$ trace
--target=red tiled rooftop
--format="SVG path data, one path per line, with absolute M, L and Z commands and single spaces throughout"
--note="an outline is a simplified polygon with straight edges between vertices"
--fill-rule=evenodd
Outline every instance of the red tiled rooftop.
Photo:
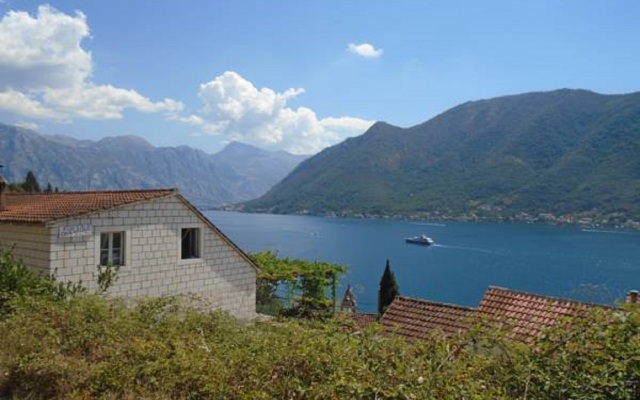
M 156 198 L 164 197 L 177 193 L 177 189 L 150 189 L 146 190 L 97 191 L 27 194 L 6 194 L 6 209 L 0 212 L 0 223 L 43 223 L 65 218 L 78 216 L 98 211 L 111 209 L 116 207 Z
M 380 321 L 387 332 L 394 332 L 411 339 L 428 339 L 435 331 L 440 331 L 446 335 L 456 334 L 468 330 L 474 323 L 482 321 L 505 329 L 510 338 L 529 343 L 540 337 L 545 330 L 567 318 L 583 316 L 595 308 L 609 309 L 605 306 L 521 292 L 498 287 L 490 287 L 485 293 L 478 308 L 474 309 L 399 296 L 392 302 Z
M 399 296 L 397 296 L 380 319 L 385 331 L 397 333 L 408 338 L 417 339 L 427 339 L 438 331 L 447 335 L 455 334 L 466 331 L 474 322 L 475 310 L 464 307 Z
M 349 315 L 355 322 L 359 327 L 363 328 L 370 324 L 377 322 L 378 316 L 377 314 L 371 313 L 351 313 L 353 314 L 349 314 Z
M 512 338 L 529 342 L 540 336 L 544 330 L 569 317 L 577 317 L 584 314 L 595 307 L 601 307 L 592 304 L 563 299 L 520 292 L 498 287 L 489 287 L 481 300 L 478 311 L 486 315 L 489 320 L 497 323 L 509 331 Z

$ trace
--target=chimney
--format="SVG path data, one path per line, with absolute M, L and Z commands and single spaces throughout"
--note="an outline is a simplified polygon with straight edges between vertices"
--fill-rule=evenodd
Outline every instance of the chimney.
M 627 295 L 626 299 L 626 303 L 629 304 L 637 304 L 638 302 L 638 298 L 639 292 L 636 290 L 630 290 Z

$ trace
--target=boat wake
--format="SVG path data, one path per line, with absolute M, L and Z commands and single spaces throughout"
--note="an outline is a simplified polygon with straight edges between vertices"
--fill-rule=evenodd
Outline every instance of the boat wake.
M 417 222 L 412 222 L 413 225 L 429 226 L 436 227 L 446 227 L 446 224 L 438 223 Z
M 582 229 L 582 232 L 593 233 L 599 233 L 618 234 L 638 234 L 638 232 L 620 231 L 612 230 L 592 229 Z
M 477 248 L 461 246 L 457 246 L 438 244 L 434 244 L 433 247 L 437 247 L 441 248 L 457 250 L 469 251 L 480 252 L 490 254 L 495 254 L 495 251 L 493 251 L 486 249 Z

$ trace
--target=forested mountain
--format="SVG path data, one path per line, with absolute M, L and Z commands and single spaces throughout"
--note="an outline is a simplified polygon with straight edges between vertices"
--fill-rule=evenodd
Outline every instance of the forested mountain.
M 409 128 L 400 128 L 379 121 L 364 134 L 327 149 L 302 163 L 285 179 L 260 198 L 245 205 L 246 210 L 284 213 L 397 215 L 435 217 L 532 218 L 550 212 L 543 218 L 605 216 L 611 220 L 640 219 L 640 93 L 621 95 L 602 95 L 587 90 L 562 90 L 524 94 L 463 103 L 422 124 Z
M 0 124 L 0 164 L 5 166 L 3 174 L 11 182 L 22 181 L 30 169 L 35 173 L 42 187 L 49 183 L 63 190 L 79 190 L 176 187 L 193 202 L 200 206 L 213 206 L 238 202 L 258 197 L 286 175 L 305 157 L 292 155 L 285 152 L 268 152 L 245 144 L 231 143 L 220 152 L 213 155 L 184 146 L 156 148 L 141 138 L 133 136 L 108 137 L 98 141 L 77 140 L 66 136 L 48 136 L 18 127 Z

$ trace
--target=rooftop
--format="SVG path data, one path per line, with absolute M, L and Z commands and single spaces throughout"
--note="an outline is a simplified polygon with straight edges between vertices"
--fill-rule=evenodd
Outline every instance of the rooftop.
M 610 308 L 606 306 L 522 292 L 504 288 L 490 286 L 484 295 L 477 309 L 399 296 L 395 298 L 380 320 L 385 331 L 396 333 L 410 339 L 427 339 L 438 331 L 446 335 L 450 335 L 465 332 L 476 323 L 484 321 L 506 330 L 509 337 L 529 344 L 543 334 L 544 330 L 570 317 L 579 317 L 596 308 Z
M 147 190 L 90 191 L 82 192 L 39 193 L 35 194 L 6 194 L 6 209 L 0 212 L 0 223 L 20 223 L 33 224 L 44 223 L 60 219 L 78 216 L 138 202 L 168 196 L 178 193 L 177 189 L 151 189 Z
M 350 316 L 360 328 L 363 328 L 370 324 L 377 322 L 379 316 L 375 313 L 351 313 Z
M 398 296 L 392 302 L 382 317 L 381 322 L 386 331 L 393 331 L 408 338 L 425 339 L 438 332 L 448 335 L 464 332 L 473 324 L 476 313 L 474 309 L 406 297 Z
M 562 320 L 571 317 L 579 317 L 595 307 L 606 307 L 582 302 L 515 291 L 509 289 L 491 286 L 485 293 L 477 310 L 487 316 L 490 321 L 496 322 L 502 327 L 508 330 L 512 338 L 526 342 L 530 342 L 541 335 L 545 329 L 557 324 Z

